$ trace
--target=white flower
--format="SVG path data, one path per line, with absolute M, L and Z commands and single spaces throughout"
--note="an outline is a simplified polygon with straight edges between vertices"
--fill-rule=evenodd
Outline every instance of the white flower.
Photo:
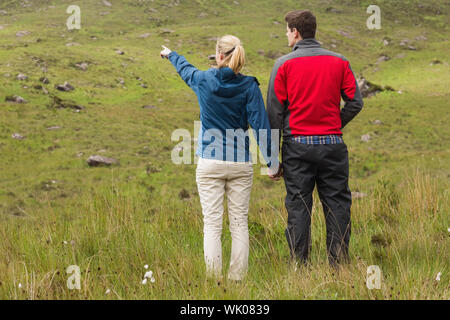
M 448 232 L 450 232 L 450 228 L 448 228 Z
M 146 264 L 145 266 L 144 264 L 144 269 L 148 269 L 149 266 Z
M 18 285 L 19 290 L 21 287 L 22 289 L 22 284 L 20 282 Z
M 150 270 L 148 271 L 144 274 L 144 278 L 142 282 L 142 284 L 146 284 L 147 283 L 147 279 L 150 279 L 150 282 L 153 283 L 155 282 L 155 280 L 153 276 L 153 272 Z
M 65 245 L 69 244 L 68 243 L 68 242 L 64 240 L 63 243 Z
M 105 293 L 105 294 L 109 295 L 107 294 L 110 294 L 111 290 L 108 288 Z
M 436 281 L 440 281 L 440 278 L 442 274 L 443 273 L 439 272 L 436 277 Z

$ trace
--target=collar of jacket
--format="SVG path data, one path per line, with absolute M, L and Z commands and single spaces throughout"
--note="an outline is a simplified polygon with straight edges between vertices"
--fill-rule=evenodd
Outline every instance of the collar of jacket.
M 236 75 L 232 69 L 228 67 L 221 67 L 223 68 L 218 68 L 217 71 L 220 79 L 224 80 L 228 80 L 233 78 L 237 76 Z
M 314 38 L 306 38 L 308 39 L 303 39 L 299 41 L 294 45 L 293 50 L 294 51 L 300 48 L 306 48 L 321 47 L 320 43 Z

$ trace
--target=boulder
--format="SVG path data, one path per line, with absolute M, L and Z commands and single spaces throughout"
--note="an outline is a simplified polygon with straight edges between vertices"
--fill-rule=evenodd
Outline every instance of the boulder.
M 361 141 L 366 142 L 368 142 L 371 138 L 372 137 L 368 134 L 364 134 L 366 135 L 361 136 Z
M 28 102 L 23 98 L 19 96 L 15 95 L 11 96 L 7 96 L 5 99 L 6 102 L 18 103 L 23 104 Z
M 55 85 L 55 88 L 60 91 L 66 91 L 64 92 L 73 91 L 75 88 L 67 82 L 64 82 L 64 84 L 59 84 Z
M 392 87 L 388 86 L 380 86 L 376 84 L 372 83 L 368 81 L 363 77 L 362 76 L 358 78 L 357 79 L 357 83 L 362 96 L 365 97 L 370 97 L 380 92 L 387 91 L 395 91 Z
M 109 166 L 114 164 L 118 164 L 119 162 L 117 159 L 111 158 L 106 157 L 98 155 L 93 155 L 89 157 L 87 161 L 88 165 L 92 167 L 103 166 Z
M 86 62 L 79 62 L 81 63 L 77 63 L 76 62 L 75 67 L 83 71 L 86 71 L 88 68 L 89 64 Z
M 383 55 L 379 57 L 377 61 L 377 63 L 385 62 L 386 61 L 390 60 L 390 57 L 386 56 L 387 55 Z
M 31 34 L 31 32 L 27 31 L 18 31 L 16 34 L 17 37 L 21 37 L 26 36 Z
M 22 81 L 29 79 L 27 78 L 29 77 L 22 73 L 19 73 L 16 77 L 17 80 Z
M 18 133 L 13 133 L 12 136 L 13 139 L 19 140 L 23 140 L 26 138 Z
M 327 7 L 325 10 L 325 12 L 336 13 L 342 13 L 342 11 L 333 7 Z
M 51 83 L 50 82 L 48 78 L 46 77 L 42 77 L 39 79 L 42 83 L 47 84 Z
M 50 106 L 51 108 L 55 108 L 59 109 L 64 108 L 68 108 L 73 109 L 78 112 L 85 109 L 85 107 L 74 102 L 69 100 L 64 100 L 54 95 L 53 100 Z

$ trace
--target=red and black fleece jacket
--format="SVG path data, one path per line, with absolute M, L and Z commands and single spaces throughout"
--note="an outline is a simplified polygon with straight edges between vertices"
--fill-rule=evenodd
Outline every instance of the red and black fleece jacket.
M 363 106 L 363 100 L 349 62 L 341 55 L 322 48 L 318 41 L 312 38 L 299 41 L 294 47 L 292 52 L 278 59 L 275 64 L 270 79 L 267 98 L 267 108 L 271 129 L 279 129 L 283 131 L 283 139 L 298 136 L 331 135 L 342 135 L 341 129 L 359 113 Z M 340 109 L 341 96 L 345 103 L 344 108 Z

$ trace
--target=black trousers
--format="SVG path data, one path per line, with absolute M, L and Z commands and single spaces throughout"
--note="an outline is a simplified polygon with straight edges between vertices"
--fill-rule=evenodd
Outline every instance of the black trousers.
M 345 143 L 316 145 L 299 143 L 291 140 L 283 141 L 282 152 L 284 179 L 287 192 L 285 203 L 288 214 L 288 221 L 285 233 L 290 250 L 292 259 L 296 257 L 303 262 L 307 262 L 311 251 L 311 228 L 312 194 L 316 183 L 320 200 L 322 204 L 326 222 L 326 241 L 329 261 L 331 265 L 336 266 L 341 262 L 348 260 L 348 247 L 351 229 L 350 210 L 352 202 L 350 190 L 348 184 L 349 170 L 348 151 Z

